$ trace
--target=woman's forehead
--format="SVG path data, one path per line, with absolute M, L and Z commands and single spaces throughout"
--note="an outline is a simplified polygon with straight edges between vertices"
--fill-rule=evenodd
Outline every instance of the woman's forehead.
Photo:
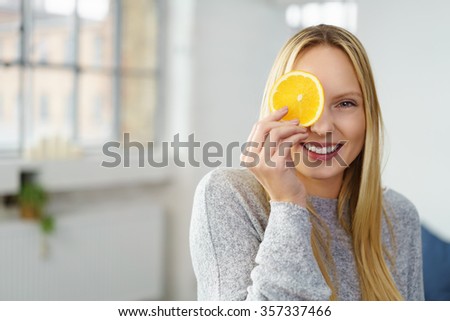
M 344 51 L 336 47 L 325 45 L 320 45 L 305 49 L 297 56 L 292 69 L 295 70 L 303 70 L 314 74 L 321 82 L 326 93 L 333 94 L 340 94 L 347 91 L 356 92 L 360 92 L 360 85 L 353 66 L 350 59 Z

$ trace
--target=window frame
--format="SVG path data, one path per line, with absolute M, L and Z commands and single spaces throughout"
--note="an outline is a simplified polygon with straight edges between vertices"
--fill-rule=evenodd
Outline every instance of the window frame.
M 64 70 L 70 71 L 73 76 L 73 93 L 71 125 L 73 129 L 72 141 L 82 147 L 83 156 L 88 157 L 93 156 L 99 156 L 99 145 L 91 146 L 82 145 L 80 141 L 78 118 L 79 114 L 80 82 L 80 76 L 84 73 L 93 73 L 106 74 L 112 79 L 112 107 L 113 119 L 111 125 L 111 140 L 121 141 L 122 99 L 122 78 L 127 76 L 136 77 L 143 77 L 147 79 L 152 79 L 157 83 L 154 112 L 153 136 L 156 143 L 161 141 L 161 132 L 163 124 L 164 112 L 161 107 L 164 77 L 161 72 L 159 66 L 163 64 L 164 50 L 162 40 L 165 34 L 162 23 L 158 23 L 156 58 L 160 63 L 152 69 L 146 67 L 138 68 L 121 68 L 122 57 L 121 52 L 122 40 L 122 2 L 127 0 L 110 0 L 113 22 L 113 66 L 81 66 L 80 57 L 80 28 L 82 19 L 79 15 L 77 8 L 79 0 L 75 0 L 76 4 L 74 12 L 70 17 L 73 28 L 73 45 L 71 49 L 71 62 L 58 63 L 50 62 L 44 63 L 32 60 L 29 54 L 30 50 L 33 27 L 33 15 L 32 0 L 20 0 L 19 10 L 20 20 L 18 34 L 18 39 L 19 54 L 17 58 L 11 61 L 0 59 L 0 66 L 4 68 L 17 67 L 19 75 L 18 130 L 18 145 L 14 148 L 6 148 L 0 147 L 0 159 L 25 161 L 26 126 L 28 121 L 26 114 L 28 109 L 32 107 L 32 95 L 27 95 L 31 90 L 27 87 L 31 82 L 29 72 L 36 68 Z M 163 1 L 154 0 L 156 12 L 156 19 L 160 20 L 165 8 Z

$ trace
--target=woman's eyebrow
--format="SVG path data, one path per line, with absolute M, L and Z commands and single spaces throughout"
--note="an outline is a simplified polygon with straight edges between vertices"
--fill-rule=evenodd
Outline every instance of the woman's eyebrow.
M 334 99 L 340 99 L 346 97 L 357 96 L 357 97 L 362 99 L 362 94 L 360 92 L 354 91 L 350 91 L 352 92 L 348 92 L 340 94 L 335 96 Z

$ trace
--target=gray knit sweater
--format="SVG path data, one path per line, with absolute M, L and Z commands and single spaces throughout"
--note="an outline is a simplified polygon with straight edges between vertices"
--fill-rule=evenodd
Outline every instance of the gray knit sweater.
M 190 247 L 194 271 L 197 279 L 198 300 L 328 300 L 331 292 L 324 279 L 315 260 L 310 242 L 311 225 L 307 210 L 299 205 L 287 202 L 267 201 L 262 187 L 253 175 L 246 169 L 218 168 L 210 172 L 200 181 L 195 194 L 190 230 Z M 384 193 L 384 202 L 391 210 L 391 220 L 398 250 L 394 253 L 397 267 L 388 265 L 400 292 L 406 300 L 424 300 L 420 224 L 418 214 L 413 204 L 402 195 L 388 188 Z M 350 239 L 338 222 L 336 215 L 337 200 L 315 197 L 310 197 L 311 201 L 315 208 L 328 225 L 332 235 L 331 251 L 336 265 L 338 281 L 338 300 L 361 300 L 361 295 L 355 262 Z M 391 252 L 393 248 L 386 223 L 383 219 L 383 242 Z

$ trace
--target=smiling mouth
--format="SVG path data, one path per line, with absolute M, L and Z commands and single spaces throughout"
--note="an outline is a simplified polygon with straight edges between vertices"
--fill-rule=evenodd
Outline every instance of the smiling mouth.
M 302 147 L 308 151 L 309 153 L 319 155 L 327 155 L 331 156 L 337 154 L 338 151 L 342 148 L 343 144 L 339 143 L 335 144 L 327 144 L 327 146 L 322 146 L 321 144 L 317 143 L 301 143 Z

